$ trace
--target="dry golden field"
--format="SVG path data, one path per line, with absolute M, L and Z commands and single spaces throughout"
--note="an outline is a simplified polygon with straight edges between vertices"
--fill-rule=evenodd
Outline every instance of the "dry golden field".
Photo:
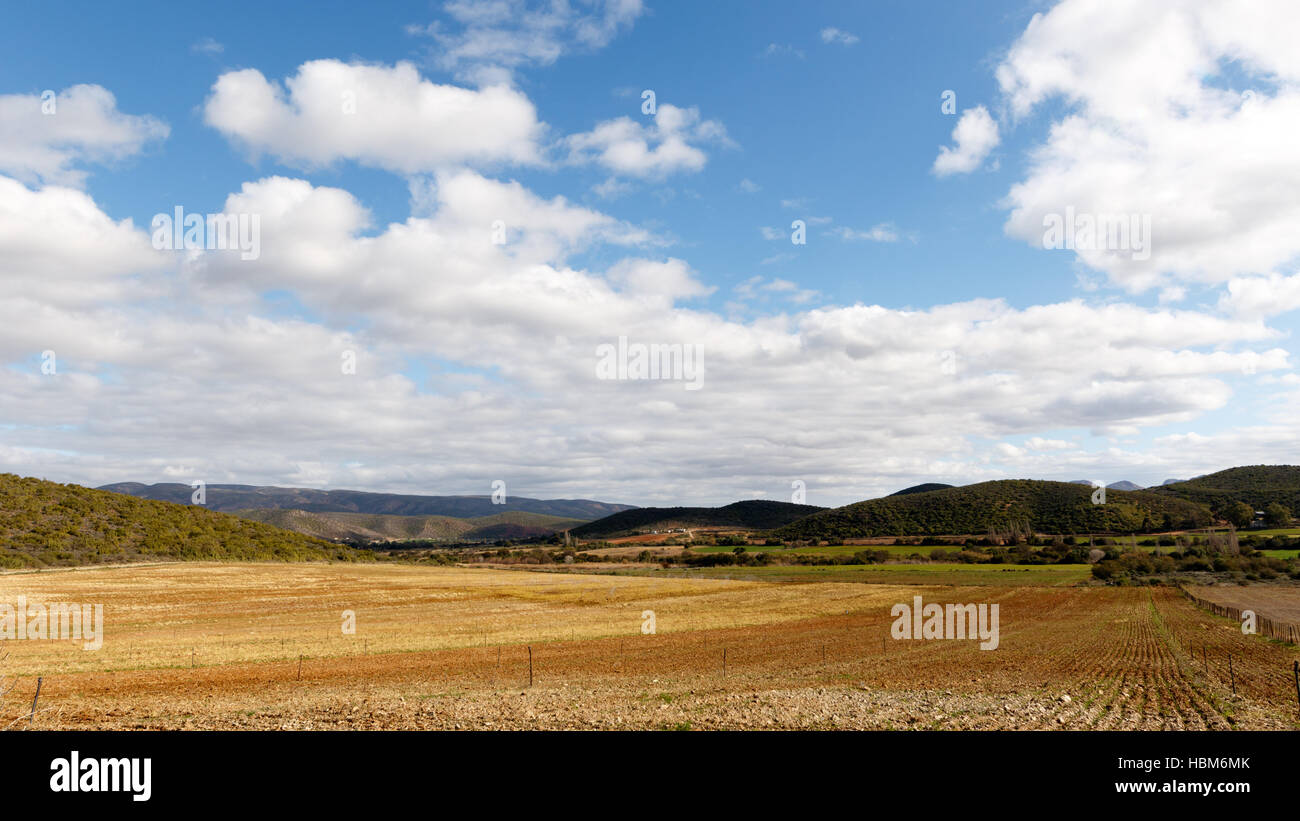
M 935 728 L 1296 729 L 1300 723 L 1291 669 L 1298 648 L 1241 634 L 1234 623 L 1202 612 L 1175 590 L 1163 588 L 911 586 L 831 582 L 801 584 L 381 565 L 271 564 L 170 564 L 0 575 L 0 604 L 27 600 L 103 604 L 106 625 L 102 649 L 87 652 L 77 641 L 7 641 L 0 648 L 5 676 L 18 682 L 0 704 L 0 726 L 74 729 L 235 728 L 482 729 L 573 728 Z M 986 652 L 970 641 L 897 641 L 889 638 L 890 608 L 915 596 L 939 603 L 989 602 L 1000 605 L 1000 647 Z M 343 611 L 355 611 L 356 635 L 342 633 Z M 38 676 L 44 678 L 36 715 L 27 719 Z M 656 634 L 641 633 L 646 609 L 655 613 Z M 1226 665 L 1232 652 L 1236 695 Z

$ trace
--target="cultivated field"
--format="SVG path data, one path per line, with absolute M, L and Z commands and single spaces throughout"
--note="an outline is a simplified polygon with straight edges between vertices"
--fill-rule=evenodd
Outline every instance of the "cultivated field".
M 595 563 L 557 568 L 557 572 L 573 572 L 683 579 L 741 580 L 775 582 L 846 582 L 876 584 L 1035 586 L 1053 586 L 1079 583 L 1091 578 L 1091 566 L 1069 564 L 1039 565 L 976 564 L 931 562 L 869 565 L 739 565 L 708 567 L 674 567 L 666 569 L 646 564 L 619 565 Z
M 1253 610 L 1260 615 L 1279 621 L 1300 624 L 1300 585 L 1233 585 L 1189 586 L 1189 592 L 1200 598 L 1223 605 L 1244 610 Z
M 0 649 L 18 686 L 0 703 L 1 726 L 21 717 L 19 728 L 755 728 L 1217 728 L 1296 729 L 1300 724 L 1291 672 L 1297 648 L 1241 634 L 1235 623 L 1202 612 L 1174 589 L 999 585 L 945 586 L 819 582 L 793 584 L 701 577 L 564 574 L 509 570 L 303 564 L 175 564 L 0 575 L 0 605 L 17 599 L 104 604 L 104 647 L 88 652 L 72 641 L 8 641 Z M 930 603 L 999 603 L 1000 647 L 988 652 L 964 640 L 903 641 L 890 639 L 890 608 L 919 594 Z M 44 678 L 35 722 L 26 719 L 38 675 Z M 346 637 L 340 629 L 344 609 L 356 614 L 356 635 Z M 656 635 L 641 634 L 645 610 L 655 611 Z M 1237 695 L 1233 695 L 1226 660 L 1232 652 Z

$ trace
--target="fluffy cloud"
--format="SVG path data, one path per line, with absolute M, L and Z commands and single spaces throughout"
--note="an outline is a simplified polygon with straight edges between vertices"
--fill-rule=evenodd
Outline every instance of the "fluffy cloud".
M 429 82 L 409 62 L 388 66 L 348 63 L 330 59 L 306 62 L 280 87 L 252 68 L 220 75 L 204 107 L 205 121 L 255 154 L 268 153 L 288 165 L 306 168 L 326 166 L 345 159 L 407 175 L 461 164 L 540 163 L 537 141 L 542 129 L 532 104 L 524 94 L 502 85 L 475 90 Z
M 996 71 L 1004 98 L 1013 116 L 1023 117 L 1055 100 L 1066 110 L 1052 126 L 1045 141 L 1032 151 L 1028 174 L 1009 191 L 1007 233 L 1038 246 L 1044 239 L 1044 219 L 1067 213 L 1141 216 L 1151 221 L 1149 254 L 1097 241 L 1075 251 L 1086 265 L 1106 273 L 1114 283 L 1135 292 L 1183 281 L 1220 284 L 1243 274 L 1267 274 L 1300 254 L 1300 200 L 1293 195 L 1300 183 L 1300 157 L 1293 137 L 1300 129 L 1300 58 L 1286 35 L 1297 15 L 1294 4 L 1280 0 L 1238 3 L 1206 0 L 1174 4 L 1130 4 L 1121 9 L 1099 0 L 1065 0 L 1045 14 L 1037 14 Z
M 80 187 L 87 173 L 76 166 L 86 163 L 104 163 L 128 158 L 142 151 L 149 142 L 167 138 L 169 127 L 153 117 L 130 115 L 119 111 L 113 94 L 99 85 L 75 85 L 56 93 L 0 95 L 0 172 L 29 183 L 42 182 Z
M 0 458 L 9 470 L 83 481 L 168 478 L 361 486 L 414 491 L 481 492 L 503 477 L 513 493 L 653 502 L 726 502 L 755 487 L 782 498 L 794 477 L 807 481 L 813 502 L 849 502 L 925 474 L 973 479 L 1002 473 L 1014 456 L 982 444 L 1072 427 L 1115 436 L 1190 420 L 1226 404 L 1243 369 L 1285 376 L 1291 367 L 1274 331 L 1257 318 L 1076 301 L 1017 309 L 995 299 L 940 305 L 919 312 L 855 304 L 726 320 L 695 302 L 709 291 L 683 260 L 638 254 L 654 237 L 603 214 L 466 171 L 437 174 L 412 190 L 418 214 L 375 231 L 368 210 L 350 193 L 277 176 L 246 184 L 226 201 L 226 209 L 263 214 L 262 256 L 255 261 L 209 251 L 170 258 L 180 274 L 150 275 L 150 286 L 173 287 L 167 312 L 129 292 L 75 305 L 39 292 L 0 303 L 0 341 L 9 358 L 0 378 L 10 428 L 0 431 Z M 624 335 L 632 342 L 698 345 L 703 352 L 703 388 L 690 392 L 679 382 L 597 380 L 595 351 Z M 98 226 L 149 265 L 143 231 L 113 220 L 83 198 L 77 207 L 48 211 L 50 238 Z M 735 294 L 798 306 L 802 291 L 788 279 L 753 280 Z M 127 265 L 116 253 L 74 259 L 83 278 L 123 276 Z M 576 267 L 572 258 L 595 243 L 620 252 L 605 270 Z M 0 187 L 11 211 L 38 207 L 29 198 L 71 194 L 10 187 Z M 60 373 L 42 376 L 34 358 L 47 348 L 59 354 Z M 287 314 L 264 294 L 291 292 L 298 308 Z M 42 245 L 48 271 L 62 265 L 56 247 Z M 1084 455 L 1056 449 L 1061 465 L 1086 462 Z M 505 244 L 494 242 L 494 219 L 506 223 Z M 344 374 L 339 362 L 354 353 L 357 373 Z
M 1261 277 L 1241 277 L 1230 280 L 1218 306 L 1228 312 L 1244 316 L 1265 317 L 1300 309 L 1300 275 L 1286 276 L 1274 274 Z
M 988 155 L 999 144 L 999 133 L 997 124 L 983 105 L 963 112 L 951 136 L 956 143 L 954 147 L 942 146 L 931 170 L 938 176 L 971 172 L 980 166 Z
M 569 136 L 564 141 L 569 151 L 569 161 L 576 163 L 596 163 L 617 174 L 641 178 L 662 177 L 675 172 L 698 172 L 706 165 L 707 155 L 698 145 L 713 143 L 729 145 L 724 126 L 714 120 L 702 120 L 697 108 L 682 108 L 669 104 L 659 104 L 656 109 L 653 124 L 643 124 L 625 116 L 598 124 L 592 131 Z
M 49 187 L 34 191 L 13 179 L 0 176 L 0 278 L 4 283 L 6 299 L 25 299 L 41 305 L 71 308 L 147 295 L 136 275 L 162 268 L 166 260 L 151 247 L 149 235 L 128 220 L 114 221 L 104 214 L 88 195 L 78 190 L 61 187 Z

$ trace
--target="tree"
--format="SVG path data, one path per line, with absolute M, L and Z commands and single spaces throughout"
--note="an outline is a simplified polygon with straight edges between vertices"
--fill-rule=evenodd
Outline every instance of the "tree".
M 1280 503 L 1274 502 L 1266 507 L 1265 511 L 1267 524 L 1273 527 L 1287 527 L 1291 525 L 1292 521 L 1292 515 L 1291 511 Z
M 1254 509 L 1249 505 L 1243 502 L 1238 501 L 1231 504 L 1222 512 L 1225 519 L 1236 527 L 1241 528 L 1247 527 L 1254 521 Z

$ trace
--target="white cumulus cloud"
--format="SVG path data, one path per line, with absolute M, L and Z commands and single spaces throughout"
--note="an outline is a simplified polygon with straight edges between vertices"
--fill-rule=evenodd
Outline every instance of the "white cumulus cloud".
M 390 66 L 349 63 L 327 59 L 306 62 L 280 86 L 252 68 L 220 75 L 203 109 L 206 122 L 256 155 L 266 153 L 291 166 L 316 169 L 343 159 L 404 174 L 430 171 L 459 164 L 541 163 L 537 140 L 542 130 L 532 103 L 523 93 L 502 85 L 476 90 L 434 83 L 422 77 L 410 62 Z
M 1000 142 L 998 125 L 983 105 L 963 112 L 952 134 L 955 146 L 942 146 L 931 170 L 938 176 L 945 176 L 973 171 L 980 166 L 988 155 Z
M 0 95 L 0 172 L 29 183 L 39 182 L 78 186 L 83 183 L 87 172 L 80 166 L 86 163 L 109 163 L 139 154 L 149 143 L 167 138 L 170 127 L 152 116 L 126 114 L 118 110 L 115 95 L 101 86 L 84 84 L 38 94 Z

